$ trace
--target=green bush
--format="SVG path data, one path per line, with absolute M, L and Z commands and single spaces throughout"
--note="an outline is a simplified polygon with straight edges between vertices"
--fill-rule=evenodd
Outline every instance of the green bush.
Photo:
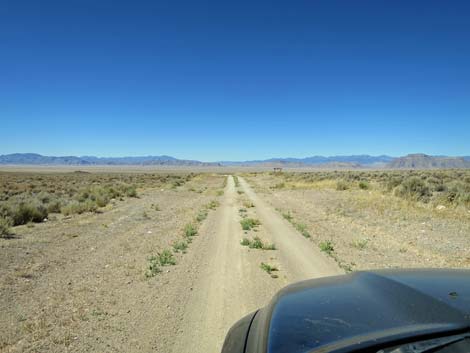
M 54 199 L 47 204 L 47 209 L 48 213 L 61 213 L 62 201 L 58 199 Z
M 174 257 L 174 256 L 170 250 L 164 250 L 160 253 L 158 253 L 158 260 L 160 265 L 163 266 L 176 265 L 176 261 Z
M 320 242 L 319 246 L 321 251 L 328 253 L 326 254 L 330 254 L 334 251 L 334 247 L 332 242 L 328 240 L 329 241 L 321 242 Z
M 131 185 L 125 185 L 123 188 L 124 194 L 125 196 L 130 197 L 137 197 L 137 191 L 135 186 Z
M 247 238 L 243 238 L 241 242 L 242 247 L 243 246 L 247 246 L 252 249 L 272 250 L 276 250 L 276 248 L 274 244 L 270 244 L 264 243 L 263 242 L 259 237 L 253 237 L 255 238 L 251 241 Z
M 214 210 L 219 206 L 219 202 L 216 200 L 212 200 L 206 207 L 209 209 Z
M 363 190 L 368 190 L 370 187 L 368 182 L 364 181 L 360 181 L 358 184 L 359 188 Z
M 235 176 L 234 174 L 233 179 L 236 187 L 240 186 L 239 185 L 239 181 L 238 176 Z
M 260 268 L 269 274 L 270 274 L 275 271 L 279 271 L 277 270 L 279 269 L 274 266 L 263 262 L 260 264 Z
M 297 223 L 295 222 L 293 223 L 296 229 L 306 238 L 310 238 L 311 236 L 307 229 L 307 227 L 306 225 L 302 223 Z
M 88 200 L 81 202 L 74 200 L 61 208 L 61 213 L 65 215 L 66 216 L 74 214 L 81 214 L 87 212 L 96 212 L 98 208 L 98 207 L 94 201 Z
M 336 190 L 343 191 L 349 189 L 349 183 L 344 180 L 338 180 L 336 184 Z
M 9 237 L 11 233 L 10 228 L 12 226 L 12 222 L 10 219 L 6 218 L 0 217 L 0 238 L 5 238 Z
M 259 237 L 255 237 L 250 243 L 249 248 L 260 249 L 264 248 L 263 247 L 263 243 Z
M 145 272 L 145 277 L 149 278 L 152 277 L 161 272 L 161 270 L 159 266 L 159 261 L 158 257 L 154 256 L 152 256 L 148 258 L 148 263 L 147 268 Z
M 251 243 L 249 239 L 247 238 L 243 238 L 240 243 L 243 246 L 249 246 Z
M 251 218 L 245 218 L 240 221 L 240 225 L 241 224 L 243 230 L 250 230 L 260 225 L 261 223 L 259 220 Z
M 207 218 L 208 214 L 208 211 L 206 210 L 202 210 L 200 211 L 199 211 L 196 217 L 196 219 L 198 222 L 202 222 L 203 221 Z
M 388 175 L 387 176 L 388 178 L 386 179 L 385 184 L 385 189 L 389 192 L 390 192 L 400 185 L 402 183 L 403 179 L 403 177 L 401 176 L 392 176 L 388 177 Z
M 174 243 L 173 244 L 173 248 L 175 252 L 181 252 L 185 253 L 188 247 L 188 246 L 187 242 L 183 241 L 178 241 Z
M 454 181 L 449 183 L 448 187 L 444 194 L 447 202 L 454 204 L 460 204 L 465 206 L 470 207 L 470 183 L 465 183 L 458 181 Z
M 395 190 L 395 194 L 400 197 L 411 200 L 426 202 L 428 202 L 432 194 L 429 188 L 423 180 L 417 177 L 409 177 L 403 181 L 401 185 Z
M 293 219 L 293 217 L 290 212 L 290 211 L 286 213 L 282 213 L 283 218 L 289 221 L 290 223 Z
M 197 235 L 197 230 L 195 226 L 193 224 L 189 223 L 185 225 L 184 232 L 184 233 L 186 237 L 192 237 Z
M 21 201 L 10 206 L 8 208 L 7 214 L 12 221 L 14 226 L 26 224 L 30 222 L 42 222 L 48 215 L 48 211 L 45 206 L 35 199 L 30 199 L 27 201 Z

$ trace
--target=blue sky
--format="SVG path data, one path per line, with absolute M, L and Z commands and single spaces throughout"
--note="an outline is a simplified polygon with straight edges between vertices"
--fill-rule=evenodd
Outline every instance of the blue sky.
M 0 4 L 0 120 L 1 126 L 0 153 L 33 152 L 49 155 L 88 155 L 109 156 L 169 154 L 177 157 L 204 160 L 241 160 L 273 157 L 350 154 L 387 154 L 396 156 L 414 152 L 470 156 L 470 1 L 380 1 L 334 1 L 177 1 L 29 1 L 7 0 Z

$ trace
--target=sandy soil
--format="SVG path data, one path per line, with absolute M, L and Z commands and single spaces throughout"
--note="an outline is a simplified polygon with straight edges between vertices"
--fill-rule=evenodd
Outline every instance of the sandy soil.
M 317 246 L 322 242 L 331 241 L 334 247 L 333 256 L 348 270 L 358 270 L 384 268 L 470 268 L 470 211 L 455 212 L 450 208 L 440 211 L 434 209 L 415 207 L 395 198 L 366 190 L 357 190 L 337 191 L 333 189 L 275 189 L 268 187 L 278 182 L 273 176 L 266 174 L 258 174 L 247 179 L 263 200 L 280 214 L 289 214 L 295 222 L 303 223 L 312 237 L 311 241 Z
M 257 196 L 242 178 L 237 188 L 232 177 L 228 177 L 223 196 L 216 196 L 223 180 L 223 176 L 202 176 L 175 190 L 147 189 L 136 199 L 116 202 L 101 214 L 89 214 L 54 220 L 29 228 L 25 226 L 15 227 L 16 239 L 0 239 L 0 351 L 8 352 L 219 352 L 226 332 L 233 323 L 246 314 L 267 303 L 277 290 L 294 281 L 342 272 L 334 261 L 322 254 L 314 244 L 303 237 L 269 205 Z M 181 238 L 184 225 L 193 220 L 198 211 L 213 198 L 219 198 L 220 205 L 203 223 L 186 254 L 176 254 L 177 265 L 163 267 L 163 272 L 148 280 L 143 275 L 149 256 L 169 247 L 173 241 Z M 249 216 L 261 219 L 261 225 L 255 230 L 244 232 L 240 225 L 240 209 L 247 198 L 256 206 L 249 209 Z M 276 250 L 251 249 L 240 245 L 241 238 L 256 236 L 276 245 Z M 260 268 L 261 261 L 278 267 L 276 279 Z M 160 211 L 153 210 L 152 204 L 158 204 Z

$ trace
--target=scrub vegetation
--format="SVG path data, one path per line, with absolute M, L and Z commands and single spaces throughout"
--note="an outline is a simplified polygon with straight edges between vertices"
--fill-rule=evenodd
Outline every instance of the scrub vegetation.
M 395 196 L 410 202 L 434 205 L 443 205 L 451 207 L 463 207 L 470 208 L 470 170 L 407 170 L 405 171 L 326 171 L 302 173 L 272 173 L 276 178 L 276 182 L 271 188 L 276 189 L 314 189 L 331 188 L 339 191 L 358 190 L 379 192 L 388 196 Z
M 181 175 L 149 174 L 103 174 L 83 172 L 73 172 L 71 173 L 42 174 L 20 173 L 0 173 L 0 224 L 15 226 L 26 224 L 31 222 L 38 223 L 47 219 L 50 214 L 60 214 L 67 216 L 89 212 L 98 212 L 112 202 L 138 197 L 138 188 L 170 186 L 171 188 L 182 185 L 193 178 L 194 174 Z

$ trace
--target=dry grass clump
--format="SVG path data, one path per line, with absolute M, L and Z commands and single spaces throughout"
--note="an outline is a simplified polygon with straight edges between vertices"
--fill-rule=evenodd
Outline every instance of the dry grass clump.
M 470 170 L 407 170 L 399 171 L 395 170 L 381 171 L 325 171 L 298 173 L 270 173 L 275 177 L 272 188 L 277 189 L 335 189 L 339 191 L 351 190 L 376 191 L 386 195 L 390 194 L 411 202 L 429 203 L 436 205 L 441 204 L 453 207 L 461 207 L 470 208 Z

